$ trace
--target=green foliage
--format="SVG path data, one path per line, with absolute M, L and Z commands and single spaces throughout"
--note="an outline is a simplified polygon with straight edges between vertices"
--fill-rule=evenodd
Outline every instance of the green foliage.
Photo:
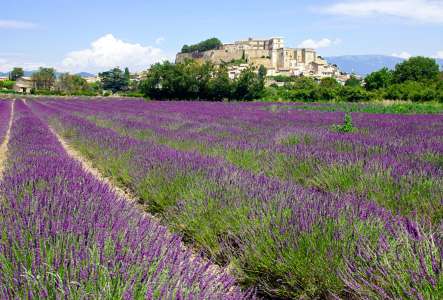
M 292 82 L 286 84 L 286 88 L 288 89 L 288 95 L 287 95 L 290 100 L 297 101 L 316 101 L 319 97 L 318 91 L 318 86 L 317 82 L 313 79 L 308 77 L 298 77 L 294 78 Z
M 384 94 L 384 99 L 395 100 L 407 100 L 417 102 L 438 100 L 441 92 L 436 88 L 434 84 L 414 81 L 407 81 L 400 84 L 394 84 L 385 89 Z
M 102 73 L 98 73 L 101 80 L 103 89 L 112 91 L 114 93 L 121 91 L 124 91 L 128 89 L 129 81 L 128 83 L 127 75 L 119 68 L 115 68 L 113 69 Z
M 258 75 L 259 79 L 264 81 L 266 77 L 267 73 L 267 70 L 265 66 L 264 65 L 260 65 L 260 67 L 258 69 Z
M 340 125 L 334 125 L 333 128 L 336 131 L 342 133 L 349 133 L 355 131 L 356 129 L 353 125 L 352 121 L 352 117 L 350 113 L 346 113 L 344 119 L 344 124 Z
M 381 70 L 373 72 L 366 77 L 365 80 L 365 88 L 368 90 L 375 90 L 379 89 L 386 88 L 392 84 L 393 78 L 393 72 L 387 68 L 382 68 Z
M 217 67 L 210 63 L 200 64 L 193 60 L 188 60 L 183 63 L 175 64 L 168 62 L 160 63 L 153 65 L 147 77 L 141 84 L 140 88 L 144 95 L 152 99 L 169 99 L 192 100 L 200 99 L 218 101 L 225 99 L 252 100 L 260 97 L 264 87 L 264 80 L 250 68 L 246 70 L 235 80 L 230 80 L 228 74 L 226 66 L 221 66 Z
M 353 112 L 361 112 L 379 114 L 432 114 L 443 113 L 443 105 L 436 102 L 419 103 L 403 102 L 376 102 L 362 103 L 342 102 L 338 102 L 331 105 L 327 103 L 316 105 L 311 105 L 307 104 L 303 105 L 299 105 L 292 108 L 307 110 L 330 111 Z M 281 109 L 291 109 L 291 107 L 286 106 L 282 106 Z
M 217 100 L 230 99 L 232 96 L 232 92 L 233 86 L 228 74 L 226 67 L 220 66 L 216 71 L 215 76 L 211 78 L 208 84 L 208 89 L 209 95 L 208 99 Z
M 38 71 L 32 74 L 32 80 L 34 84 L 35 89 L 38 90 L 51 90 L 54 86 L 56 79 L 56 74 L 55 69 L 51 68 L 44 68 L 40 67 Z
M 16 67 L 10 72 L 9 77 L 9 78 L 11 81 L 15 81 L 19 78 L 24 76 L 24 72 L 23 68 L 20 68 Z
M 4 89 L 11 90 L 13 87 L 15 83 L 15 81 L 10 80 L 6 80 L 4 81 L 0 81 L 0 89 Z
M 361 80 L 356 77 L 355 75 L 351 75 L 351 77 L 345 82 L 345 86 L 350 87 L 357 88 L 355 87 L 360 87 L 361 85 Z
M 341 86 L 339 82 L 334 78 L 330 77 L 325 77 L 327 78 L 323 78 L 320 80 L 320 84 L 319 84 L 321 88 L 335 89 L 339 89 Z
M 16 90 L 4 90 L 0 89 L 0 94 L 19 94 L 21 93 L 14 91 Z
M 421 57 L 419 56 L 417 57 L 413 57 L 397 65 L 396 66 L 393 75 L 394 82 L 399 83 L 403 83 L 407 81 L 416 81 L 420 82 L 431 81 L 437 80 L 439 75 L 439 67 L 434 58 Z
M 56 89 L 59 91 L 69 95 L 76 94 L 77 94 L 81 91 L 87 90 L 88 89 L 88 85 L 85 79 L 78 75 L 72 75 L 68 73 L 61 74 L 57 82 Z
M 341 89 L 339 93 L 339 97 L 341 101 L 352 102 L 359 102 L 368 101 L 374 98 L 374 95 L 362 88 L 360 87 L 346 86 Z
M 184 53 L 201 52 L 210 50 L 215 49 L 221 46 L 222 45 L 221 41 L 217 38 L 211 38 L 197 44 L 191 45 L 184 45 L 182 48 L 181 52 Z
M 264 77 L 260 77 L 260 75 L 255 73 L 252 68 L 248 68 L 241 73 L 239 77 L 235 80 L 234 85 L 233 99 L 240 99 L 249 101 L 260 98 L 262 95 L 264 87 Z

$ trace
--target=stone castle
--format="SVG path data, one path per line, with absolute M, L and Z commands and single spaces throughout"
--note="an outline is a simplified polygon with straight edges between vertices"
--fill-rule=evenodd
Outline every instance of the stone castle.
M 268 39 L 254 39 L 250 38 L 247 40 L 237 41 L 230 44 L 225 44 L 215 49 L 202 52 L 184 53 L 178 53 L 176 57 L 176 62 L 179 63 L 187 59 L 191 59 L 203 61 L 210 61 L 215 64 L 228 63 L 234 61 L 244 61 L 249 65 L 259 66 L 262 65 L 266 67 L 268 71 L 268 76 L 282 75 L 293 76 L 305 76 L 314 77 L 320 79 L 326 77 L 334 77 L 338 78 L 343 75 L 335 65 L 328 64 L 322 57 L 318 55 L 314 49 L 304 48 L 286 48 L 284 45 L 284 39 L 279 37 Z

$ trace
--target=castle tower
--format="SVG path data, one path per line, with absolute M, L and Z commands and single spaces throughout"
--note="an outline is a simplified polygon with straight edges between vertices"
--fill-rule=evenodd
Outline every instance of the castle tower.
M 273 37 L 275 38 L 271 38 L 269 42 L 270 46 L 269 48 L 270 52 L 271 62 L 272 67 L 276 69 L 278 68 L 278 64 L 279 56 L 280 55 L 278 50 L 284 48 L 284 39 L 280 37 Z

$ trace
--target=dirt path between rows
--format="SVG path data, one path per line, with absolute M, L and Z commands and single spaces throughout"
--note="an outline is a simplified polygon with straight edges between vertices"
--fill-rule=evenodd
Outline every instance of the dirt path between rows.
M 11 130 L 13 121 L 14 113 L 15 100 L 13 100 L 11 105 L 11 109 L 8 127 L 6 134 L 3 141 L 0 145 L 0 179 L 2 178 L 4 170 L 5 170 L 7 156 L 9 139 L 10 139 Z

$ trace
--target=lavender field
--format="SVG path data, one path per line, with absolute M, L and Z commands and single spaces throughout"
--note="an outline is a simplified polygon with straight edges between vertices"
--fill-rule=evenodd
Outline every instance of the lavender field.
M 340 130 L 345 114 L 338 111 L 323 111 L 296 104 L 177 102 L 149 102 L 140 100 L 58 99 L 0 101 L 0 142 L 6 134 L 12 105 L 14 110 L 4 174 L 0 184 L 0 298 L 26 298 L 189 299 L 400 299 L 438 299 L 443 297 L 443 114 L 379 114 L 351 112 L 353 127 L 348 133 Z M 130 203 L 88 172 L 63 148 L 54 131 L 114 185 L 134 196 L 139 204 Z

